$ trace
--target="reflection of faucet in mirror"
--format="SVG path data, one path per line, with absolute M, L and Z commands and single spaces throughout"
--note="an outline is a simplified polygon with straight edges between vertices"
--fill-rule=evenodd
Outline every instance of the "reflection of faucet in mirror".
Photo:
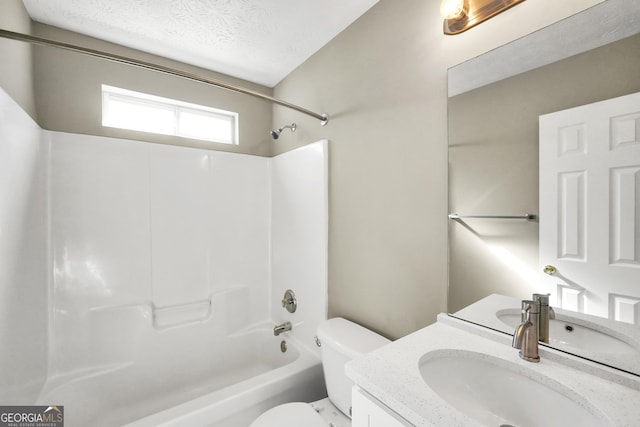
M 549 343 L 549 320 L 555 319 L 555 312 L 552 307 L 549 306 L 549 298 L 550 294 L 545 294 L 533 293 L 533 301 L 538 302 L 540 306 L 539 317 L 539 326 L 538 328 L 539 340 L 546 343 Z
M 540 307 L 540 301 L 522 300 L 522 313 L 523 321 L 516 329 L 513 336 L 512 346 L 520 350 L 519 355 L 524 360 L 535 363 L 540 361 L 538 346 L 538 330 Z

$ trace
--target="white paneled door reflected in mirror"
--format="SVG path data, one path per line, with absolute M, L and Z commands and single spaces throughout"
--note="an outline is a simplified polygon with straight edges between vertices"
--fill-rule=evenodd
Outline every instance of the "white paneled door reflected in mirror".
M 533 293 L 550 293 L 550 304 L 556 308 L 557 319 L 550 324 L 550 345 L 640 376 L 640 93 L 637 70 L 640 66 L 640 35 L 627 35 L 604 46 L 590 44 L 588 35 L 583 37 L 588 48 L 578 49 L 562 59 L 556 56 L 547 60 L 536 58 L 540 65 L 493 83 L 454 93 L 449 99 L 449 211 L 472 215 L 510 215 L 523 212 L 539 213 L 539 221 L 508 221 L 497 219 L 449 220 L 450 256 L 449 313 L 512 334 L 514 329 L 512 318 L 519 318 L 519 300 L 531 299 Z M 536 38 L 549 40 L 560 31 L 555 25 L 518 41 L 520 50 Z M 463 70 L 489 75 L 491 71 L 465 65 L 450 71 L 450 82 L 460 80 Z M 487 54 L 498 60 L 503 50 L 505 63 L 513 60 L 514 48 L 508 45 Z M 610 7 L 605 4 L 580 13 L 596 20 L 598 8 Z M 573 26 L 573 37 L 579 38 L 583 26 Z M 584 24 L 585 16 L 576 15 L 574 22 Z

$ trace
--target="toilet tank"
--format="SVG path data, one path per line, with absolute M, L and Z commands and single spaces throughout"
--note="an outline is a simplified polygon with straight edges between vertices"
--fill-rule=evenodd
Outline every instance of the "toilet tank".
M 349 361 L 381 347 L 391 341 L 363 327 L 343 318 L 332 318 L 321 323 L 318 328 L 318 337 L 321 342 L 322 363 L 328 395 L 332 403 L 347 416 L 351 417 L 350 411 L 351 405 L 351 390 L 354 383 L 345 375 L 345 364 Z

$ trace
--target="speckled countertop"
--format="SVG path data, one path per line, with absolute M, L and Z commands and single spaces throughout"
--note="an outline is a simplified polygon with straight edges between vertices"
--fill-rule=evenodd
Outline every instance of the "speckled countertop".
M 594 415 L 598 426 L 638 426 L 640 422 L 640 378 L 620 372 L 549 349 L 540 349 L 541 363 L 526 362 L 518 356 L 518 350 L 511 348 L 509 337 L 441 314 L 437 323 L 400 339 L 346 365 L 346 373 L 357 385 L 415 426 L 479 426 L 483 425 L 454 409 L 425 383 L 420 372 L 420 361 L 429 357 L 428 353 L 440 357 L 468 355 L 500 362 L 513 371 L 531 378 L 568 397 Z

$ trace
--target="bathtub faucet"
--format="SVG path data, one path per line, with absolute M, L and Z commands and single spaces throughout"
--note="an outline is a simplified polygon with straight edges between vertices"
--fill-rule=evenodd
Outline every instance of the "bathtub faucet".
M 292 330 L 292 326 L 291 322 L 288 321 L 282 324 L 274 326 L 274 335 L 277 336 L 284 332 Z

